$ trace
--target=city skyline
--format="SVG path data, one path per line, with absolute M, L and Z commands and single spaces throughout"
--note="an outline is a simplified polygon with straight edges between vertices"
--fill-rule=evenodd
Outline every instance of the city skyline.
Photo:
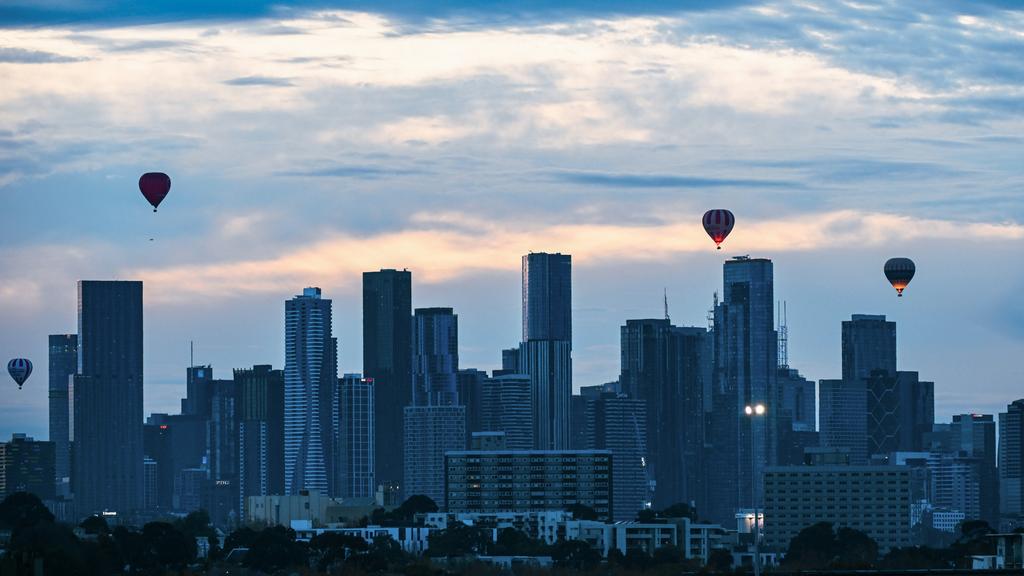
M 145 282 L 145 412 L 176 412 L 192 340 L 197 362 L 222 373 L 256 364 L 285 365 L 280 303 L 306 286 L 319 286 L 333 299 L 340 372 L 362 373 L 360 273 L 384 268 L 409 269 L 416 276 L 412 307 L 453 307 L 460 317 L 460 367 L 499 368 L 501 352 L 520 337 L 520 256 L 535 250 L 573 255 L 573 388 L 614 380 L 620 327 L 629 319 L 661 318 L 665 288 L 674 324 L 704 326 L 725 258 L 742 254 L 774 260 L 776 299 L 789 302 L 790 364 L 811 380 L 840 378 L 840 324 L 855 314 L 883 315 L 898 324 L 898 360 L 935 384 L 935 419 L 973 412 L 996 414 L 1017 397 L 1024 370 L 1015 358 L 1024 341 L 1024 270 L 1011 264 L 1024 254 L 1024 201 L 1021 196 L 1022 116 L 1012 104 L 1019 95 L 1022 14 L 999 2 L 935 3 L 919 0 L 871 10 L 854 5 L 730 2 L 712 10 L 645 2 L 621 12 L 569 3 L 514 12 L 490 4 L 446 3 L 430 9 L 394 8 L 383 14 L 353 2 L 276 11 L 263 4 L 244 10 L 179 10 L 154 2 L 121 16 L 83 8 L 0 7 L 13 46 L 0 48 L 0 73 L 10 81 L 0 100 L 0 268 L 0 348 L 9 357 L 32 358 L 36 371 L 23 390 L 0 395 L 0 439 L 16 431 L 47 439 L 47 336 L 75 332 L 75 281 L 127 279 Z M 155 215 L 134 187 L 140 172 L 166 169 L 175 184 Z M 902 300 L 885 283 L 880 266 L 893 255 L 914 258 L 919 272 Z M 738 223 L 719 253 L 699 227 L 707 208 L 730 208 Z M 164 70 L 174 82 L 138 85 L 140 69 Z

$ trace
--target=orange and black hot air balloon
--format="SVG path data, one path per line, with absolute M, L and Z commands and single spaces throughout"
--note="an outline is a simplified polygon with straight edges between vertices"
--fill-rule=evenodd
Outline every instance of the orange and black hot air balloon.
M 884 273 L 887 279 L 896 290 L 900 298 L 903 292 L 914 276 L 916 269 L 914 262 L 908 258 L 898 257 L 887 260 L 884 266 Z
M 171 182 L 170 178 L 167 174 L 160 172 L 150 172 L 142 175 L 139 180 L 139 188 L 145 198 L 153 207 L 153 211 L 156 212 L 159 205 L 167 195 L 171 186 Z
M 717 249 L 721 249 L 721 244 L 733 229 L 735 219 L 731 211 L 724 209 L 712 209 L 704 213 L 703 220 L 703 225 L 706 232 L 716 244 Z

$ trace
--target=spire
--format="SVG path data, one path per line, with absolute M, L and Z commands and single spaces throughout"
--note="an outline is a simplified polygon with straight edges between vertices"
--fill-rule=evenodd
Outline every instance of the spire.
M 667 288 L 664 288 L 664 318 L 666 321 L 670 321 L 669 310 L 668 306 L 667 293 Z

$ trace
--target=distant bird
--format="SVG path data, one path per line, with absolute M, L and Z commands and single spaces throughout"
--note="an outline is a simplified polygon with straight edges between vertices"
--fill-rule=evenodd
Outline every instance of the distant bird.
M 716 244 L 717 249 L 721 249 L 721 244 L 731 232 L 735 223 L 735 218 L 731 211 L 724 209 L 712 209 L 704 213 L 703 220 L 703 225 L 706 232 Z
M 33 367 L 30 360 L 23 358 L 16 358 L 9 361 L 8 366 L 8 372 L 12 378 L 18 385 L 19 391 L 32 372 Z
M 139 188 L 146 200 L 153 206 L 153 211 L 156 212 L 159 205 L 167 195 L 171 186 L 171 179 L 167 174 L 160 172 L 150 172 L 142 175 L 139 180 Z
M 887 260 L 884 266 L 884 274 L 893 287 L 897 291 L 898 297 L 902 297 L 902 293 L 914 276 L 916 269 L 914 262 L 908 258 L 898 257 Z

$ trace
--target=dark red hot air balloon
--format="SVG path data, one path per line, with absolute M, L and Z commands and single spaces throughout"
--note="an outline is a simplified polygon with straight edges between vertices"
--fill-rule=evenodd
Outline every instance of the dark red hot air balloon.
M 899 297 L 902 297 L 902 293 L 914 276 L 916 269 L 914 262 L 908 258 L 900 258 L 888 259 L 884 266 L 884 273 L 887 279 L 896 290 Z
M 167 174 L 160 172 L 150 172 L 142 175 L 139 180 L 139 189 L 147 200 L 153 207 L 153 211 L 156 212 L 159 205 L 167 195 L 171 186 L 171 182 L 170 178 Z
M 724 209 L 713 209 L 707 211 L 703 217 L 703 225 L 706 232 L 716 244 L 718 250 L 722 249 L 720 245 L 730 233 L 735 223 L 735 219 L 731 211 Z

